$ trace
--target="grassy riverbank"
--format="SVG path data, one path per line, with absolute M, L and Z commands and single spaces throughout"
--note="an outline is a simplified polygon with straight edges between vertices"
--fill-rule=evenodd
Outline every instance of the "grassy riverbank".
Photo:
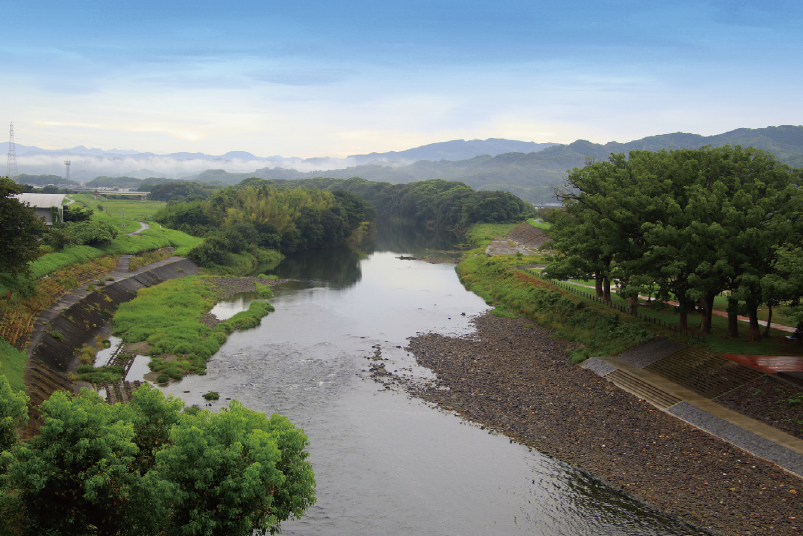
M 121 336 L 126 343 L 147 343 L 146 351 L 151 356 L 150 369 L 158 374 L 157 382 L 165 382 L 171 379 L 178 380 L 190 373 L 205 374 L 207 360 L 215 353 L 233 331 L 257 326 L 263 317 L 274 309 L 267 301 L 253 301 L 249 309 L 211 327 L 203 321 L 203 315 L 209 312 L 222 295 L 215 283 L 216 278 L 211 276 L 191 276 L 173 280 L 139 291 L 137 298 L 121 305 L 113 318 L 114 333 Z M 270 298 L 272 294 L 269 289 L 250 281 L 250 289 L 258 291 L 261 298 Z

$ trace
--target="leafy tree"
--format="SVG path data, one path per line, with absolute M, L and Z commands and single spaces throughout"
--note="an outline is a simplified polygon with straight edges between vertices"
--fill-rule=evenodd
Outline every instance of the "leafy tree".
M 74 222 L 89 221 L 94 211 L 86 207 L 83 207 L 76 204 L 71 204 L 63 206 L 63 216 L 64 222 Z M 98 206 L 101 211 L 100 204 Z
M 27 399 L 26 393 L 16 391 L 9 383 L 5 376 L 0 373 L 0 452 L 8 450 L 17 443 L 17 428 L 26 424 L 28 420 Z
M 254 527 L 277 531 L 280 523 L 291 515 L 300 515 L 315 500 L 311 493 L 314 483 L 309 465 L 304 461 L 306 438 L 292 427 L 285 427 L 286 420 L 275 416 L 269 420 L 263 414 L 252 411 L 235 402 L 219 413 L 201 412 L 194 415 L 186 415 L 170 434 L 172 446 L 157 453 L 157 465 L 160 482 L 159 494 L 172 511 L 167 534 L 199 535 L 204 534 L 216 535 L 249 534 Z M 282 445 L 282 451 L 277 441 L 277 435 Z M 291 474 L 283 474 L 282 468 Z
M 134 433 L 130 424 L 116 419 L 116 408 L 105 403 L 97 394 L 86 391 L 80 396 L 73 399 L 67 393 L 58 391 L 40 406 L 45 422 L 40 434 L 26 443 L 19 443 L 13 451 L 13 462 L 10 453 L 4 453 L 3 463 L 8 467 L 8 479 L 6 486 L 16 490 L 24 520 L 22 530 L 23 534 L 88 534 L 91 526 L 97 527 L 97 534 L 115 534 L 128 513 L 126 506 L 131 489 L 136 483 L 138 475 L 129 471 L 138 450 L 132 440 Z
M 315 501 L 315 481 L 306 450 L 308 438 L 283 416 L 268 417 L 234 402 L 217 414 L 195 408 L 182 412 L 184 403 L 146 385 L 137 390 L 130 405 L 108 405 L 95 393 L 84 390 L 76 398 L 59 391 L 41 405 L 44 421 L 40 435 L 0 455 L 0 510 L 6 522 L 0 533 L 19 534 L 130 535 L 170 534 L 181 535 L 250 535 L 256 528 L 277 532 L 281 523 L 291 516 L 300 517 Z
M 0 177 L 0 252 L 0 272 L 16 274 L 26 271 L 29 262 L 37 258 L 39 250 L 38 242 L 46 232 L 46 226 L 36 215 L 34 211 L 10 196 L 22 192 L 22 188 L 8 178 Z
M 75 237 L 75 242 L 80 245 L 87 245 L 96 246 L 110 243 L 117 237 L 118 232 L 112 225 L 107 222 L 101 221 L 81 221 L 67 224 L 65 226 Z
M 799 216 L 802 212 L 794 183 L 794 174 L 770 155 L 753 149 L 726 146 L 721 148 L 653 152 L 632 150 L 628 160 L 621 154 L 613 154 L 607 162 L 592 162 L 568 174 L 565 186 L 559 193 L 566 205 L 565 214 L 554 216 L 554 224 L 549 233 L 562 257 L 547 271 L 555 276 L 574 276 L 593 273 L 619 278 L 632 300 L 641 289 L 657 284 L 661 298 L 675 297 L 680 304 L 680 327 L 687 327 L 687 313 L 697 303 L 704 303 L 705 312 L 701 328 L 704 333 L 710 331 L 714 296 L 724 290 L 732 291 L 729 310 L 731 335 L 735 336 L 736 312 L 740 302 L 744 303 L 750 318 L 750 340 L 760 341 L 756 309 L 763 300 L 776 300 L 762 278 L 773 271 L 774 253 L 780 245 L 799 243 L 801 236 Z

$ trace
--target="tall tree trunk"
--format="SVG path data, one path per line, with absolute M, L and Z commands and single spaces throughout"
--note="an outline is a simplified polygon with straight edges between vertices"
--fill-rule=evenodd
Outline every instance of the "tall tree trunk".
M 595 276 L 595 287 L 596 297 L 600 299 L 603 295 L 603 279 L 600 273 L 596 271 Z
M 772 305 L 768 303 L 768 317 L 766 326 L 764 334 L 765 337 L 769 337 L 770 331 L 771 322 L 773 313 Z
M 733 297 L 729 297 L 727 310 L 728 314 L 728 338 L 739 338 L 738 327 L 738 300 L 734 299 Z
M 679 309 L 679 323 L 678 325 L 679 329 L 684 330 L 688 329 L 688 313 L 687 309 L 681 306 Z
M 639 297 L 637 294 L 629 297 L 628 302 L 628 312 L 631 314 L 636 314 L 638 310 L 638 301 Z
M 749 324 L 749 333 L 748 342 L 761 342 L 761 332 L 758 320 L 758 303 L 754 303 L 748 302 L 747 306 L 748 310 Z
M 704 306 L 704 311 L 702 312 L 700 330 L 701 334 L 710 334 L 712 326 L 712 318 L 715 295 L 714 292 L 706 295 L 703 300 Z
M 607 301 L 611 301 L 611 290 L 610 281 L 607 276 L 604 276 L 603 281 L 603 300 Z

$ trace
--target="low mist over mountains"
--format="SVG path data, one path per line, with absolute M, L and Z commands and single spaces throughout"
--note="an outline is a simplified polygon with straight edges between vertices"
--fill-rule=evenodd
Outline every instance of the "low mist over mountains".
M 32 175 L 38 172 L 63 175 L 63 160 L 66 155 L 73 158 L 72 179 L 87 180 L 99 175 L 111 176 L 122 175 L 138 178 L 159 176 L 188 179 L 223 185 L 234 184 L 248 177 L 289 180 L 316 177 L 349 178 L 357 176 L 369 180 L 402 183 L 431 179 L 459 180 L 479 190 L 506 190 L 535 203 L 552 202 L 551 185 L 560 183 L 566 170 L 582 166 L 587 158 L 606 160 L 611 153 L 627 153 L 633 150 L 656 150 L 731 145 L 750 146 L 773 153 L 784 163 L 796 168 L 803 167 L 803 126 L 786 126 L 757 129 L 740 129 L 712 136 L 682 133 L 653 136 L 625 143 L 613 142 L 602 145 L 580 139 L 568 145 L 498 139 L 478 140 L 458 140 L 431 144 L 403 151 L 349 156 L 345 159 L 313 158 L 256 157 L 246 152 L 231 152 L 217 157 L 198 153 L 177 153 L 170 155 L 78 148 L 65 151 L 53 151 L 17 146 L 17 159 L 20 172 Z M 41 158 L 58 159 L 58 167 L 38 170 L 34 164 Z M 0 151 L 7 152 L 7 144 L 0 144 Z M 147 168 L 133 166 L 147 164 Z

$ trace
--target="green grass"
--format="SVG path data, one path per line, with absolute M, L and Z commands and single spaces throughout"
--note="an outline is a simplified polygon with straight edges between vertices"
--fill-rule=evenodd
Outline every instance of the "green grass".
M 717 353 L 757 355 L 803 355 L 803 349 L 800 345 L 784 340 L 789 333 L 771 328 L 769 339 L 765 338 L 759 343 L 750 343 L 746 341 L 748 330 L 748 323 L 740 321 L 738 325 L 740 335 L 738 339 L 729 338 L 727 334 L 728 323 L 726 317 L 712 315 L 712 332 L 705 335 L 705 342 L 702 346 L 712 352 Z M 658 310 L 648 307 L 639 307 L 639 314 L 658 319 L 670 325 L 678 325 L 679 316 L 674 306 L 666 306 Z M 702 316 L 696 312 L 689 312 L 687 319 L 687 324 L 690 331 L 699 332 Z M 615 305 L 626 306 L 627 301 L 612 292 L 611 300 Z M 586 294 L 594 294 L 594 290 L 577 287 L 580 291 Z M 773 321 L 777 321 L 777 309 L 773 316 Z M 691 342 L 686 336 L 679 340 Z M 763 336 L 765 324 L 762 323 L 761 330 Z M 672 335 L 672 331 L 667 334 Z
M 579 344 L 572 354 L 572 362 L 579 362 L 591 356 L 616 355 L 653 337 L 650 325 L 567 291 L 563 291 L 541 280 L 522 277 L 508 268 L 523 263 L 517 256 L 500 256 L 470 255 L 456 267 L 461 281 L 467 289 L 484 298 L 487 303 L 496 305 L 495 316 L 522 315 L 553 331 L 556 335 Z
M 16 389 L 21 391 L 25 390 L 23 378 L 27 356 L 24 352 L 20 352 L 0 337 L 0 373 L 6 377 L 10 385 Z
M 71 194 L 71 198 L 95 211 L 93 218 L 108 220 L 119 230 L 123 230 L 119 225 L 122 221 L 122 215 L 124 210 L 126 224 L 124 232 L 132 232 L 140 228 L 138 222 L 151 222 L 153 214 L 167 204 L 162 201 L 156 201 L 140 200 L 133 198 L 119 199 L 104 199 L 101 194 L 96 201 L 92 194 Z M 102 213 L 98 209 L 98 203 L 104 207 Z
M 520 224 L 476 224 L 470 228 L 466 235 L 469 242 L 474 248 L 484 250 L 490 242 L 496 238 L 505 236 L 514 228 Z
M 215 353 L 233 331 L 255 327 L 274 308 L 266 301 L 254 301 L 248 309 L 217 325 L 214 329 L 201 323 L 201 315 L 212 309 L 218 297 L 209 276 L 191 276 L 168 281 L 156 286 L 140 290 L 136 299 L 121 305 L 113 317 L 114 333 L 121 336 L 126 343 L 145 341 L 152 345 L 150 369 L 172 379 L 179 379 L 188 373 L 205 374 L 206 362 Z M 178 357 L 168 359 L 169 354 Z
M 551 224 L 543 222 L 538 222 L 534 220 L 536 219 L 531 219 L 527 221 L 527 222 L 534 227 L 541 228 L 539 229 L 547 230 L 551 228 Z
M 110 244 L 98 247 L 94 247 L 85 245 L 68 247 L 59 252 L 48 253 L 30 264 L 30 271 L 29 278 L 35 280 L 69 266 L 84 263 L 106 255 L 136 254 L 169 246 L 175 247 L 174 255 L 184 255 L 193 247 L 204 240 L 181 232 L 168 229 L 150 229 L 142 232 L 142 236 L 131 236 L 123 235 L 119 236 Z M 22 281 L 14 278 L 9 274 L 0 274 L 0 292 L 17 289 Z
M 78 380 L 96 384 L 113 383 L 121 379 L 125 372 L 124 368 L 115 366 L 107 366 L 95 368 L 91 365 L 83 365 L 78 367 L 77 372 L 79 373 L 77 377 Z

